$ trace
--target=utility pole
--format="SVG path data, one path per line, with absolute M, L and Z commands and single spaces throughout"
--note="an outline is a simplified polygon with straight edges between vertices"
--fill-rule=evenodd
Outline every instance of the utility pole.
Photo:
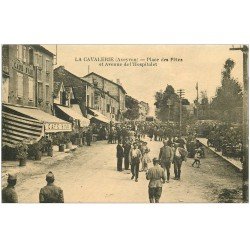
M 236 47 L 235 49 L 234 45 L 230 50 L 238 50 L 242 51 L 243 55 L 243 172 L 242 170 L 243 176 L 243 202 L 248 204 L 249 200 L 249 162 L 248 158 L 249 154 L 248 149 L 249 151 L 248 130 L 249 126 L 248 121 L 248 115 L 249 117 L 248 108 L 248 53 L 249 49 L 247 45 L 243 45 L 242 47 Z
M 197 97 L 196 100 L 196 111 L 197 121 L 199 117 L 199 107 L 198 109 L 199 103 L 199 94 L 198 81 L 196 84 Z
M 170 120 L 170 110 L 172 103 L 170 99 L 167 100 L 168 112 L 168 123 Z
M 185 92 L 185 90 L 183 89 L 179 89 L 178 91 L 177 89 L 178 96 L 179 94 L 180 104 L 180 110 L 179 125 L 179 135 L 181 138 L 182 134 L 182 97 L 184 96 Z
M 54 58 L 53 62 L 54 60 L 53 65 L 57 65 L 57 60 L 58 54 L 57 47 L 57 43 L 56 46 L 56 55 L 55 53 Z

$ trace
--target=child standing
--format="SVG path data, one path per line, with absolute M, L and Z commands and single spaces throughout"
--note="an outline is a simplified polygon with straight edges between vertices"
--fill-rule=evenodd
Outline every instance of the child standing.
M 199 168 L 201 163 L 200 160 L 202 152 L 203 151 L 199 148 L 195 150 L 197 151 L 196 152 L 194 157 L 194 161 L 192 164 L 193 168 L 195 163 L 198 169 Z

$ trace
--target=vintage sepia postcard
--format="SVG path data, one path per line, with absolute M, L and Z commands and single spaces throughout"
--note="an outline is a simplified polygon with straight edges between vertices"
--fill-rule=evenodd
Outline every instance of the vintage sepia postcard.
M 209 45 L 120 45 L 4 44 L 2 48 L 2 129 L 1 133 L 2 153 L 1 175 L 2 185 L 1 203 L 243 203 L 248 202 L 248 45 L 241 44 Z

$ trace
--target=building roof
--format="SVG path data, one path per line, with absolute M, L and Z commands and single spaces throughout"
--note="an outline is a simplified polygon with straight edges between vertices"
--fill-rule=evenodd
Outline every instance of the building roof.
M 117 101 L 118 101 L 117 98 L 116 98 L 107 92 L 93 85 L 93 84 L 86 80 L 75 75 L 69 71 L 64 68 L 64 66 L 60 66 L 54 69 L 54 78 L 56 78 L 55 76 L 55 72 L 61 69 L 72 76 L 78 78 L 83 83 L 82 86 L 83 87 L 84 85 L 88 85 L 96 89 L 112 98 Z M 67 87 L 72 87 L 74 95 L 76 98 L 79 97 L 79 88 L 81 88 L 78 84 L 77 86 L 72 83 L 73 82 L 67 83 L 65 80 L 64 82 L 64 86 Z
M 54 72 L 58 71 L 59 69 L 63 69 L 65 72 L 74 77 L 79 79 L 80 81 L 81 79 L 81 82 L 87 85 L 91 85 L 92 86 L 93 84 L 89 82 L 84 79 L 83 79 L 80 77 L 74 74 L 66 69 L 65 68 L 65 67 L 61 65 L 54 69 Z M 69 86 L 73 87 L 72 84 L 68 84 L 66 81 L 64 84 L 65 86 Z
M 31 44 L 29 45 L 36 49 L 43 52 L 44 53 L 45 53 L 53 57 L 55 55 L 53 53 L 42 46 L 37 44 Z
M 126 92 L 122 85 L 116 83 L 98 74 L 94 72 L 92 72 L 88 74 L 83 77 L 88 77 L 92 75 L 95 75 L 113 84 L 117 86 L 126 94 Z

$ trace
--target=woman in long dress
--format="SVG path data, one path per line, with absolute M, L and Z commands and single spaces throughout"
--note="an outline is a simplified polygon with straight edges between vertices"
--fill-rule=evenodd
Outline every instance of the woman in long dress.
M 150 150 L 147 145 L 147 142 L 143 142 L 142 145 L 141 149 L 142 157 L 142 167 L 141 172 L 143 171 L 147 171 L 148 169 L 148 163 L 152 162 L 151 161 L 148 154 L 149 154 Z

